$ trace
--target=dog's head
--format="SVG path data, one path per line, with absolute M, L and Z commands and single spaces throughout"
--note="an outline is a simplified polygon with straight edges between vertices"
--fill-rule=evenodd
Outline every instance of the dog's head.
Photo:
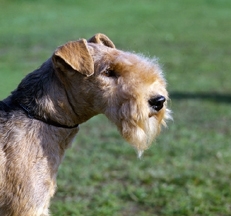
M 67 43 L 56 50 L 52 58 L 54 67 L 64 83 L 67 82 L 66 87 L 72 92 L 73 97 L 77 97 L 75 105 L 76 112 L 88 119 L 94 115 L 101 113 L 105 114 L 110 120 L 116 124 L 123 137 L 137 149 L 140 153 L 147 148 L 160 131 L 161 125 L 165 125 L 165 120 L 170 118 L 170 112 L 167 108 L 168 94 L 166 88 L 166 83 L 161 70 L 156 60 L 147 58 L 141 55 L 126 52 L 116 49 L 112 41 L 106 36 L 102 34 L 97 34 L 87 41 L 84 39 Z M 78 103 L 81 97 L 81 104 Z

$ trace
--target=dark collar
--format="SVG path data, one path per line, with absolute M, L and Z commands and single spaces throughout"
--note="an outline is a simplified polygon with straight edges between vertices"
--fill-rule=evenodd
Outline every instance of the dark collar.
M 28 118 L 35 119 L 45 123 L 49 125 L 51 125 L 57 127 L 69 129 L 73 129 L 78 127 L 80 125 L 78 124 L 71 126 L 61 124 L 50 119 L 45 119 L 35 114 L 32 114 L 26 106 L 25 108 L 25 106 L 18 102 L 16 102 L 18 106 L 19 107 L 27 114 Z M 7 107 L 11 108 L 11 105 L 5 101 L 2 101 L 2 103 L 4 103 Z
M 24 110 L 29 118 L 38 120 L 43 122 L 49 125 L 51 125 L 57 127 L 65 128 L 69 129 L 73 129 L 79 126 L 78 125 L 78 124 L 71 126 L 61 124 L 50 119 L 45 119 L 37 115 L 30 113 L 30 112 L 26 107 L 19 103 L 18 103 L 20 107 Z

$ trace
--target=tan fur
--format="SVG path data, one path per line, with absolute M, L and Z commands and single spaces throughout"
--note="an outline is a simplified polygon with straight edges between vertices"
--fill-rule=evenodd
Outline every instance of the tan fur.
M 82 123 L 94 116 L 101 113 L 105 114 L 117 127 L 122 136 L 141 153 L 148 147 L 160 131 L 161 125 L 165 125 L 165 120 L 170 117 L 166 101 L 160 110 L 156 110 L 150 104 L 150 99 L 159 96 L 164 96 L 168 101 L 168 94 L 166 90 L 166 83 L 161 71 L 155 59 L 151 59 L 135 54 L 118 50 L 110 39 L 102 34 L 97 34 L 87 41 L 83 39 L 70 42 L 58 48 L 51 57 L 37 70 L 28 75 L 11 95 L 0 103 L 0 216 L 48 216 L 49 202 L 55 191 L 57 170 L 62 160 L 65 151 L 70 145 L 79 128 L 74 126 Z M 66 128 L 53 125 L 54 122 L 70 128 Z

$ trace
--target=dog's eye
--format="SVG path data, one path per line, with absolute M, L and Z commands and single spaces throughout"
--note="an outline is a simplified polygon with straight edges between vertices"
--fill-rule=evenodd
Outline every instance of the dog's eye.
M 115 71 L 110 69 L 105 70 L 102 74 L 105 76 L 110 77 L 117 77 L 117 75 Z

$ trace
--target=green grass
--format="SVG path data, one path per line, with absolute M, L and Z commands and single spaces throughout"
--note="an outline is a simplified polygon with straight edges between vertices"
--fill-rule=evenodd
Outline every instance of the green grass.
M 136 1 L 128 0 L 96 1 L 72 0 L 60 1 L 0 0 L 0 99 L 6 97 L 26 74 L 36 68 L 47 59 L 58 45 L 81 37 L 88 38 L 99 31 L 106 34 L 114 41 L 118 48 L 140 52 L 150 56 L 158 56 L 163 67 L 168 83 L 174 120 L 163 132 L 152 147 L 145 153 L 141 160 L 137 158 L 135 152 L 128 144 L 123 141 L 113 125 L 102 116 L 98 116 L 83 124 L 72 148 L 66 152 L 66 156 L 59 170 L 57 192 L 51 202 L 51 212 L 57 216 L 208 216 L 231 216 L 231 171 L 230 167 L 231 159 L 231 129 L 230 125 L 231 119 L 231 60 L 231 30 L 230 26 L 231 14 L 231 2 L 227 0 L 148 0 Z

